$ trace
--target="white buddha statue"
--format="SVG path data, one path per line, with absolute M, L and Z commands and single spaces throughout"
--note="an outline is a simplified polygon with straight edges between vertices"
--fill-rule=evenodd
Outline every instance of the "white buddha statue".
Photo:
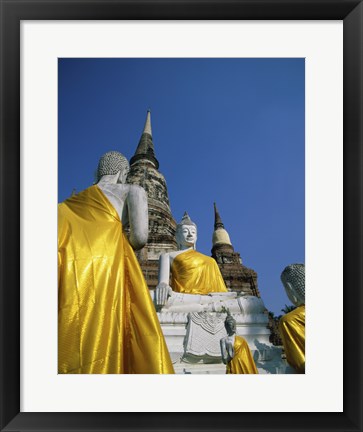
M 96 184 L 59 204 L 58 213 L 58 374 L 166 374 L 174 372 L 167 346 L 142 272 L 133 250 L 143 247 L 147 240 L 148 232 L 148 219 L 147 198 L 145 190 L 139 186 L 124 184 L 130 167 L 127 160 L 120 152 L 107 152 L 99 161 Z M 123 227 L 129 225 L 130 235 L 127 239 Z
M 222 360 L 220 340 L 226 336 L 225 319 L 228 312 L 235 316 L 238 335 L 245 334 L 254 351 L 258 348 L 254 344 L 255 339 L 268 344 L 269 331 L 266 329 L 267 319 L 263 302 L 260 298 L 235 292 L 228 292 L 219 268 L 217 262 L 212 258 L 196 251 L 197 231 L 196 225 L 186 212 L 176 230 L 176 239 L 178 246 L 178 250 L 161 255 L 159 261 L 159 279 L 154 295 L 154 302 L 157 308 L 170 351 L 177 360 L 179 372 L 181 365 L 197 363 L 209 363 L 220 364 Z M 240 344 L 234 348 L 239 352 Z M 238 343 L 242 340 L 236 336 Z
M 172 312 L 200 312 L 204 311 L 221 312 L 228 310 L 240 313 L 242 308 L 238 303 L 237 293 L 228 291 L 216 261 L 212 258 L 196 251 L 197 231 L 196 225 L 186 212 L 176 230 L 176 239 L 178 246 L 178 250 L 160 255 L 159 263 L 159 278 L 155 293 L 155 303 L 158 310 L 162 309 Z

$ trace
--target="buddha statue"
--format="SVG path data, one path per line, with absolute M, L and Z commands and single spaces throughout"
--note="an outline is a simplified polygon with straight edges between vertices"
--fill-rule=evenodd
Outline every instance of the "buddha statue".
M 154 293 L 154 302 L 167 339 L 168 345 L 173 357 L 176 361 L 175 366 L 178 371 L 187 364 L 222 364 L 220 340 L 226 336 L 225 321 L 227 311 L 233 314 L 242 333 L 248 328 L 246 335 L 250 341 L 268 341 L 267 319 L 263 302 L 260 297 L 246 295 L 241 292 L 228 292 L 217 263 L 213 258 L 200 253 L 196 251 L 197 233 L 197 227 L 186 212 L 176 229 L 176 238 L 178 250 L 161 255 L 159 261 L 159 277 L 158 284 Z M 237 337 L 236 342 L 240 345 L 242 340 Z M 256 344 L 252 349 L 257 350 Z M 244 353 L 245 348 L 241 348 Z
M 305 264 L 293 264 L 286 267 L 281 274 L 281 280 L 285 288 L 288 298 L 297 308 L 284 315 L 280 320 L 279 325 L 279 329 L 283 343 L 287 362 L 299 373 L 305 373 Z
M 170 357 L 148 289 L 133 249 L 140 249 L 146 244 L 148 233 L 148 213 L 146 192 L 140 186 L 125 184 L 129 166 L 127 159 L 120 152 L 107 152 L 99 161 L 97 172 L 97 183 L 60 204 L 58 210 L 58 374 L 163 374 L 174 373 Z M 129 226 L 129 239 L 122 229 Z
M 225 328 L 228 335 L 220 340 L 220 345 L 223 363 L 227 364 L 226 374 L 259 374 L 247 342 L 243 337 L 236 335 L 236 321 L 228 312 L 225 322 Z
M 175 312 L 197 312 L 208 311 L 219 312 L 226 308 L 240 311 L 240 307 L 235 302 L 238 293 L 228 292 L 216 261 L 212 258 L 196 251 L 197 231 L 196 225 L 186 212 L 176 229 L 176 238 L 178 250 L 160 255 L 159 263 L 159 278 L 155 293 L 155 304 L 158 310 L 162 308 Z

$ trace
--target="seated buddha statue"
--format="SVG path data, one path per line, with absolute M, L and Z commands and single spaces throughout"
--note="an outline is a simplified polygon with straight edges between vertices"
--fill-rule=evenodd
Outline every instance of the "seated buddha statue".
M 187 363 L 202 362 L 221 362 L 221 356 L 220 341 L 226 334 L 224 323 L 227 311 L 234 314 L 239 325 L 254 324 L 257 328 L 266 323 L 265 307 L 261 299 L 257 297 L 235 292 L 228 292 L 219 268 L 217 262 L 212 258 L 196 251 L 197 231 L 196 225 L 190 218 L 186 212 L 176 229 L 176 238 L 178 250 L 161 255 L 159 261 L 159 280 L 154 295 L 154 302 L 163 323 L 185 322 L 186 333 L 183 342 L 182 361 Z
M 236 322 L 232 315 L 228 314 L 225 321 L 225 328 L 228 335 L 220 340 L 220 344 L 223 363 L 227 364 L 226 373 L 229 374 L 259 374 L 247 342 L 242 336 L 236 335 Z
M 151 374 L 174 373 L 168 349 L 142 272 L 133 250 L 143 247 L 147 240 L 148 232 L 148 212 L 146 191 L 139 186 L 124 184 L 130 167 L 127 160 L 120 152 L 107 152 L 99 161 L 97 173 L 97 183 L 60 204 L 58 208 L 58 374 Z M 124 231 L 125 224 L 129 227 L 130 234 L 128 239 Z
M 195 312 L 210 311 L 219 312 L 227 309 L 233 311 L 240 312 L 241 308 L 237 303 L 237 293 L 228 291 L 216 261 L 212 258 L 196 251 L 197 229 L 196 225 L 186 212 L 176 229 L 176 238 L 178 250 L 160 255 L 159 263 L 159 278 L 155 293 L 155 303 L 158 310 L 162 308 L 175 312 Z
M 279 325 L 279 329 L 283 343 L 287 362 L 299 373 L 305 373 L 305 264 L 293 264 L 286 267 L 281 274 L 281 279 L 289 299 L 297 308 L 284 315 L 280 320 Z

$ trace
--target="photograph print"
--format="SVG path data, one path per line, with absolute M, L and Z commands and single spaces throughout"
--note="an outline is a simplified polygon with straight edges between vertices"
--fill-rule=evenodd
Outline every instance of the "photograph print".
M 58 58 L 58 374 L 305 374 L 305 60 L 301 58 Z

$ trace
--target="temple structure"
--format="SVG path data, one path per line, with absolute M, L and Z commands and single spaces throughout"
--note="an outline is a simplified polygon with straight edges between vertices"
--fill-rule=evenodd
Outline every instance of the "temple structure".
M 257 286 L 257 273 L 253 270 L 248 268 L 242 264 L 242 260 L 239 253 L 235 252 L 228 233 L 225 228 L 215 203 L 214 202 L 215 221 L 212 242 L 213 246 L 211 252 L 213 257 L 217 262 L 221 271 L 224 280 L 229 291 L 242 292 L 243 294 L 261 297 Z
M 135 153 L 130 162 L 130 171 L 127 179 L 127 183 L 140 185 L 146 190 L 148 198 L 149 226 L 149 238 L 146 246 L 136 254 L 140 263 L 143 272 L 149 289 L 155 289 L 158 279 L 158 262 L 160 254 L 165 252 L 169 252 L 177 249 L 175 238 L 176 223 L 171 213 L 167 188 L 165 178 L 159 170 L 159 162 L 155 156 L 151 124 L 151 113 L 148 109 L 145 125 Z
M 151 118 L 150 110 L 148 109 L 144 128 L 134 155 L 130 161 L 130 172 L 127 179 L 128 183 L 140 185 L 146 190 L 148 196 L 149 216 L 149 238 L 147 244 L 137 255 L 149 289 L 155 289 L 158 277 L 158 262 L 160 254 L 177 250 L 175 235 L 176 223 L 171 212 L 166 182 L 164 177 L 159 170 L 159 163 L 156 157 L 152 135 Z M 214 226 L 212 256 L 217 262 L 229 291 L 260 297 L 257 280 L 257 273 L 243 265 L 240 254 L 234 250 L 228 234 L 224 226 L 215 204 L 215 222 Z

